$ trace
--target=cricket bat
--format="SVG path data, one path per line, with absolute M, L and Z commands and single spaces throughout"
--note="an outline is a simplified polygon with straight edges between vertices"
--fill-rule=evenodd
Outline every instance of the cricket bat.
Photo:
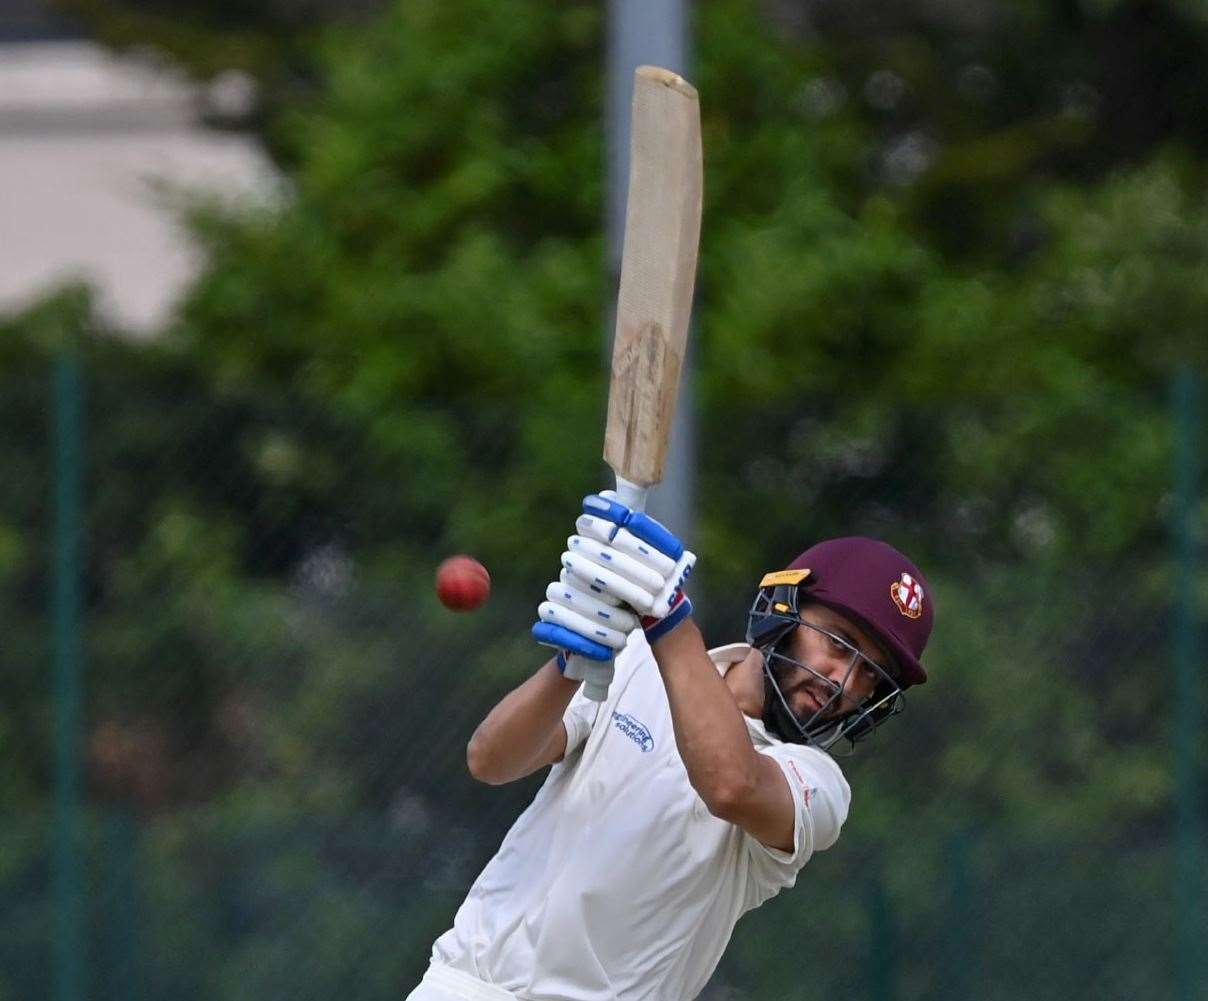
M 634 510 L 644 510 L 649 490 L 663 478 L 685 353 L 693 296 L 701 220 L 703 175 L 698 91 L 677 74 L 662 68 L 641 66 L 635 72 L 631 127 L 631 154 L 626 218 L 603 456 L 616 475 L 618 498 Z
M 631 154 L 626 217 L 603 457 L 615 473 L 619 500 L 632 509 L 644 512 L 649 490 L 663 478 L 685 353 L 694 288 L 701 220 L 703 173 L 698 94 L 693 86 L 667 69 L 643 65 L 635 71 L 631 126 Z M 613 673 L 613 666 L 572 656 L 565 669 L 565 677 L 583 680 L 585 697 L 598 702 L 606 700 Z

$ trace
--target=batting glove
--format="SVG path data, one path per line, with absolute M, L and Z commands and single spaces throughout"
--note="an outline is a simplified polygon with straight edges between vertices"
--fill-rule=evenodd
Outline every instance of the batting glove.
M 576 522 L 577 533 L 568 539 L 568 550 L 561 556 L 565 573 L 577 587 L 609 603 L 620 602 L 638 612 L 648 641 L 652 642 L 667 634 L 692 613 L 692 604 L 681 588 L 696 562 L 696 556 L 684 548 L 683 543 L 659 522 L 620 503 L 613 492 L 607 491 L 584 498 L 584 512 Z
M 613 677 L 613 659 L 616 652 L 625 646 L 628 634 L 639 627 L 639 620 L 631 611 L 621 607 L 621 600 L 604 594 L 576 579 L 564 568 L 559 578 L 547 587 L 545 601 L 538 606 L 539 621 L 532 627 L 532 634 L 538 642 L 558 649 L 557 665 L 567 678 L 584 681 L 584 695 L 596 701 L 604 701 Z

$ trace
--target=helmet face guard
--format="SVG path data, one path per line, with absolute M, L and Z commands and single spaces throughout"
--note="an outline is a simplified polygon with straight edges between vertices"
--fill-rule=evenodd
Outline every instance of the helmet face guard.
M 870 735 L 881 723 L 904 709 L 903 685 L 885 665 L 874 662 L 853 646 L 848 640 L 802 618 L 800 607 L 804 599 L 808 601 L 809 570 L 789 570 L 765 575 L 748 616 L 747 642 L 762 653 L 765 690 L 763 721 L 767 729 L 782 740 L 828 749 L 843 739 L 852 745 Z M 822 635 L 836 652 L 846 650 L 850 658 L 840 683 L 788 655 L 793 635 L 803 626 Z M 818 708 L 803 716 L 794 712 L 785 693 L 805 684 Z M 871 692 L 859 698 L 848 694 L 852 681 L 871 675 L 875 679 Z

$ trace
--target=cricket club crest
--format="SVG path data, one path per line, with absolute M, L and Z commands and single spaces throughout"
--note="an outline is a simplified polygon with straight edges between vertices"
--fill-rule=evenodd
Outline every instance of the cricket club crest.
M 891 586 L 890 594 L 899 611 L 905 616 L 911 619 L 917 619 L 921 617 L 923 609 L 924 593 L 922 586 L 908 573 L 903 572 L 899 580 L 894 582 Z

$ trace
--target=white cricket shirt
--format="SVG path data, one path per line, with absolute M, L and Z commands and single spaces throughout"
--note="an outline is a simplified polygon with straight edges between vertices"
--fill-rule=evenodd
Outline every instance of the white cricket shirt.
M 836 762 L 822 751 L 773 739 L 759 721 L 744 717 L 755 749 L 775 759 L 786 776 L 796 804 L 793 852 L 768 848 L 737 826 L 712 816 L 691 785 L 675 743 L 669 706 L 659 669 L 643 636 L 636 631 L 618 658 L 608 701 L 598 705 L 577 694 L 565 714 L 569 748 L 468 892 L 451 928 L 435 942 L 431 959 L 507 990 L 525 1001 L 687 1001 L 700 993 L 719 961 L 739 917 L 795 882 L 797 873 L 813 853 L 832 846 L 848 813 L 851 792 Z M 709 652 L 722 673 L 747 655 L 749 646 L 736 644 Z

